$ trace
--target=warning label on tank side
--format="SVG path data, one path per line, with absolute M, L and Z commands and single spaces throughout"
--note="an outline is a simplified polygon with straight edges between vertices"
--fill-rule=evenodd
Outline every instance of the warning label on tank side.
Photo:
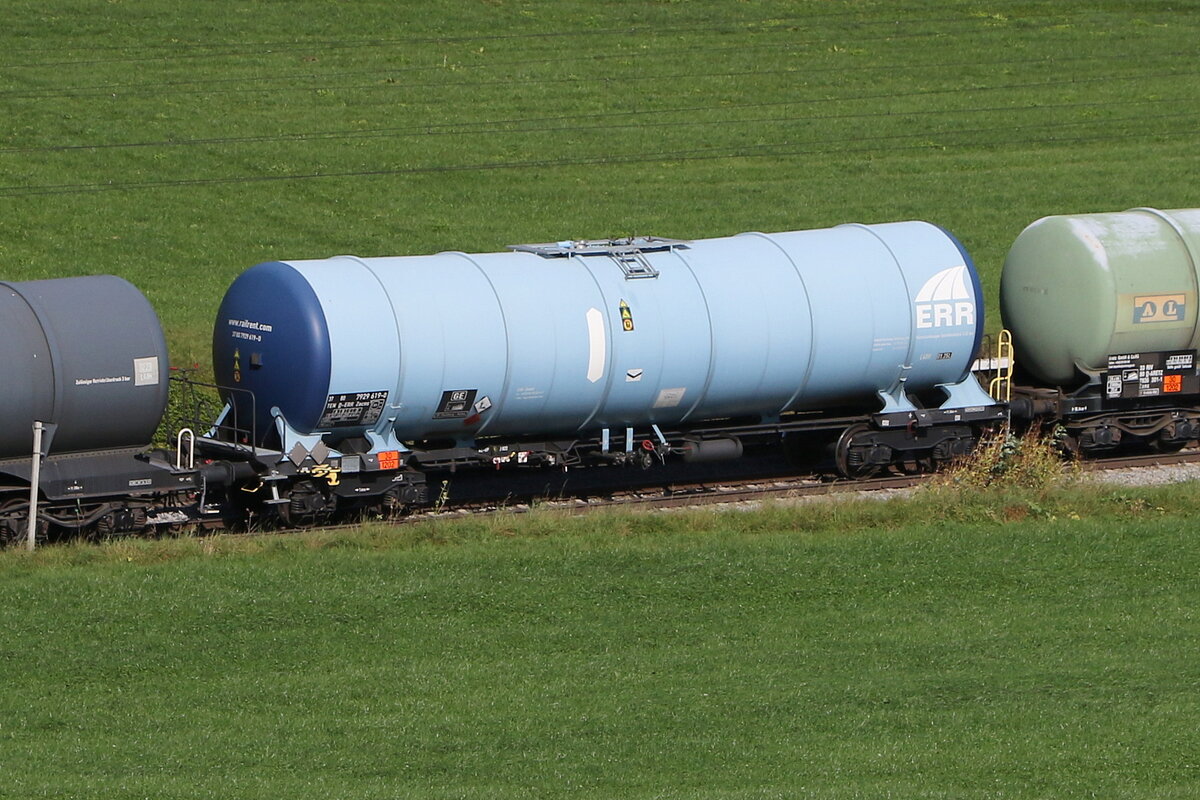
M 1196 353 L 1192 350 L 1108 355 L 1104 376 L 1105 392 L 1108 399 L 1124 399 L 1153 397 L 1169 394 L 1195 394 L 1200 392 L 1200 379 L 1196 367 Z
M 622 323 L 622 329 L 627 332 L 631 332 L 635 329 L 632 314 L 631 308 L 623 298 L 619 303 L 619 312 Z
M 388 391 L 365 392 L 329 395 L 323 412 L 317 424 L 317 428 L 348 427 L 358 427 L 371 426 L 378 421 L 386 405 L 388 396 Z
M 445 390 L 434 414 L 432 419 L 459 419 L 466 418 L 474 412 L 473 405 L 478 393 L 477 389 Z
M 463 420 L 463 425 L 476 425 L 481 419 L 483 414 L 492 408 L 493 404 L 489 396 L 485 395 L 472 405 L 472 413 Z

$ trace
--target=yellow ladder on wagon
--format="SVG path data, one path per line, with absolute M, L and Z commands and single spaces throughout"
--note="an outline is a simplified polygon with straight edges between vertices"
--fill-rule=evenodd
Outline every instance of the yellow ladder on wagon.
M 1007 402 L 1011 401 L 1012 385 L 1012 377 L 1015 360 L 1012 344 L 1012 335 L 1008 329 L 1002 329 L 997 338 L 996 363 L 996 377 L 990 382 L 988 391 L 991 396 L 998 401 Z

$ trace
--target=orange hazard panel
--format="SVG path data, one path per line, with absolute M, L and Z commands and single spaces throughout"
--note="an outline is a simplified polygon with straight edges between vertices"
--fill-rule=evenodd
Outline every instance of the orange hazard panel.
M 383 451 L 378 454 L 378 465 L 381 470 L 394 470 L 400 467 L 399 451 Z
M 1163 377 L 1163 393 L 1177 393 L 1182 391 L 1182 375 L 1176 374 L 1168 374 Z

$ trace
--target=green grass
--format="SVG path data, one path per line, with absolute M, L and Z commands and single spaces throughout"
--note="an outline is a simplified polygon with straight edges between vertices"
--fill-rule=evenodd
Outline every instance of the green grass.
M 575 521 L 544 514 L 446 526 L 302 536 L 82 545 L 0 555 L 0 797 L 1007 797 L 1196 797 L 1198 646 L 1194 486 L 1157 491 L 937 491 L 911 502 Z M 160 310 L 176 364 L 207 363 L 211 320 L 224 289 L 239 271 L 263 259 L 498 249 L 510 243 L 645 233 L 684 238 L 924 217 L 956 232 L 978 260 L 993 310 L 1004 251 L 1025 224 L 1048 213 L 1196 206 L 1196 51 L 1200 6 L 1194 2 L 581 2 L 231 2 L 11 0 L 0 30 L 0 279 L 23 280 L 108 271 L 136 282 Z
M 645 233 L 687 238 L 910 218 L 928 218 L 956 232 L 978 259 L 993 309 L 1003 253 L 1022 227 L 1043 214 L 1197 204 L 1192 169 L 1197 140 L 1194 56 L 1200 13 L 1196 2 L 1013 3 L 939 2 L 555 2 L 444 0 L 435 3 L 211 2 L 181 6 L 159 0 L 88 2 L 13 0 L 0 31 L 0 258 L 6 280 L 106 271 L 129 277 L 147 292 L 165 320 L 175 362 L 207 364 L 210 323 L 223 290 L 237 273 L 261 259 L 322 257 L 347 251 L 367 256 L 459 249 L 491 251 L 516 242 Z
M 927 502 L 833 504 L 741 514 L 692 513 L 574 519 L 548 514 L 360 533 L 123 544 L 0 554 L 0 658 L 6 679 L 0 702 L 0 796 L 23 797 L 888 797 L 1194 797 L 1197 789 L 1200 568 L 1193 542 L 1194 486 L 1134 494 L 1108 489 L 996 497 L 965 503 L 957 521 Z

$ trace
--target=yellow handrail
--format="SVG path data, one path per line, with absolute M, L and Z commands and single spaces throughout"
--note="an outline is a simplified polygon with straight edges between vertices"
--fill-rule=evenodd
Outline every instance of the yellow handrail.
M 1012 335 L 1008 329 L 1001 329 L 997 339 L 996 364 L 997 376 L 989 383 L 989 394 L 997 400 L 1007 402 L 1011 401 L 1012 385 L 1012 377 L 1015 360 L 1012 344 Z

